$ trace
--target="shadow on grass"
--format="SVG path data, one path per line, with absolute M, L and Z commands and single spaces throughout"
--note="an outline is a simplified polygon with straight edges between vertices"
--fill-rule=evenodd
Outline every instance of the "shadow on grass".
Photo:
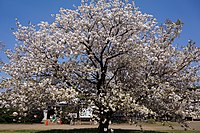
M 96 129 L 75 129 L 71 130 L 53 130 L 41 131 L 35 132 L 38 133 L 98 133 L 98 130 Z M 165 133 L 167 132 L 152 131 L 146 131 L 132 130 L 126 130 L 118 129 L 114 129 L 114 133 Z

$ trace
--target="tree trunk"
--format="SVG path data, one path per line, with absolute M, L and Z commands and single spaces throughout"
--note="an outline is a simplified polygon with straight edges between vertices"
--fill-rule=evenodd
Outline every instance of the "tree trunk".
M 100 119 L 98 130 L 98 133 L 108 133 L 109 132 L 108 127 L 109 127 L 109 123 L 110 119 L 108 117 L 106 118 L 104 117 Z

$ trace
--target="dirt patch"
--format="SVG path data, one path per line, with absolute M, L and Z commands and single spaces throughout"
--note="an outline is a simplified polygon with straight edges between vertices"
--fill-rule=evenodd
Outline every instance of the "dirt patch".
M 43 130 L 60 129 L 66 130 L 68 129 L 72 129 L 89 128 L 96 128 L 99 126 L 97 125 L 67 125 L 65 124 L 61 125 L 55 124 L 51 124 L 47 126 L 44 124 L 0 124 L 0 130 Z M 138 123 L 138 125 L 120 124 L 114 124 L 110 125 L 110 128 L 117 129 L 125 129 L 136 130 L 140 130 L 142 128 L 144 130 L 161 130 L 159 131 L 166 130 L 184 130 L 184 128 L 177 124 L 174 126 L 173 127 L 173 128 L 167 125 L 164 126 L 156 124 L 145 124 L 140 126 Z M 190 127 L 189 130 L 194 130 L 192 129 L 199 130 L 200 132 L 200 121 L 190 121 L 192 122 L 187 122 Z

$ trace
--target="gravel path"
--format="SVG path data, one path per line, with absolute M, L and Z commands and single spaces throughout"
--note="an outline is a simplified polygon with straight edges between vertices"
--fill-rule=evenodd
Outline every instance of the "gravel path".
M 88 128 L 96 128 L 99 126 L 97 125 L 70 125 L 62 124 L 64 125 L 51 124 L 47 126 L 43 124 L 0 124 L 0 130 L 43 130 L 60 129 L 71 129 Z M 145 124 L 143 125 L 142 126 L 143 130 L 183 130 L 185 129 L 178 125 L 172 126 L 175 128 L 173 129 L 168 126 L 161 126 L 154 124 Z M 140 130 L 141 128 L 140 126 L 125 124 L 114 124 L 110 125 L 110 128 L 117 129 L 127 129 L 136 130 Z M 199 130 L 200 132 L 200 122 L 188 122 L 191 128 L 191 129 L 188 130 L 194 130 L 192 129 Z

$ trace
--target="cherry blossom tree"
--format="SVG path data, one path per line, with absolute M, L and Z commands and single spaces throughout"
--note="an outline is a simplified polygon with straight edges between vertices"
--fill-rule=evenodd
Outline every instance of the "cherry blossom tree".
M 99 122 L 99 133 L 104 133 L 108 132 L 108 126 L 113 114 L 119 110 L 125 110 L 141 112 L 145 115 L 152 114 L 159 116 L 168 115 L 175 116 L 179 114 L 184 115 L 187 111 L 186 106 L 192 99 L 193 91 L 199 81 L 199 67 L 200 51 L 191 40 L 185 48 L 179 48 L 174 46 L 174 40 L 181 34 L 182 23 L 179 19 L 175 22 L 168 20 L 162 25 L 158 26 L 156 19 L 151 15 L 143 13 L 133 4 L 119 0 L 101 0 L 94 2 L 82 1 L 81 5 L 74 10 L 60 8 L 60 13 L 55 15 L 55 19 L 54 23 L 42 22 L 36 27 L 32 25 L 28 26 L 23 26 L 17 21 L 18 30 L 14 33 L 20 44 L 12 51 L 7 49 L 6 53 L 11 62 L 5 64 L 2 69 L 12 78 L 4 80 L 3 88 L 10 88 L 16 91 L 23 92 L 18 96 L 25 95 L 28 97 L 35 97 L 34 101 L 42 101 L 40 106 L 46 106 L 52 102 L 57 102 L 65 100 L 72 99 L 78 95 L 85 96 L 87 100 L 86 101 L 93 109 L 94 118 Z M 23 107 L 30 106 L 30 99 Z
M 1 40 L 0 42 L 0 51 L 4 51 L 3 50 L 5 46 Z M 3 62 L 0 58 L 0 67 L 3 63 Z

